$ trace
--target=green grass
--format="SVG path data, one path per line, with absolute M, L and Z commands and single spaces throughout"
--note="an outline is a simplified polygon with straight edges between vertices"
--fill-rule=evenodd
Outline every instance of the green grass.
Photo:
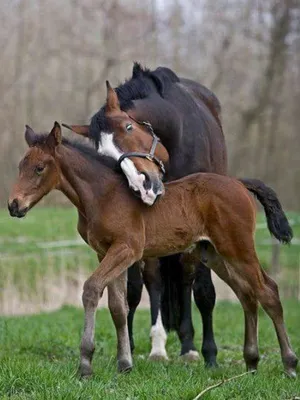
M 178 340 L 173 333 L 169 337 L 167 346 L 170 362 L 151 363 L 147 359 L 150 347 L 149 338 L 149 329 L 150 319 L 148 311 L 137 311 L 135 323 L 136 350 L 134 357 L 134 369 L 130 374 L 121 375 L 116 372 L 116 344 L 114 328 L 107 310 L 101 309 L 97 314 L 96 349 L 94 357 L 94 376 L 90 381 L 82 382 L 76 378 L 76 369 L 78 364 L 80 336 L 83 322 L 83 311 L 68 306 L 56 312 L 33 316 L 0 318 L 0 399 L 7 399 L 126 399 L 130 400 L 137 399 L 192 399 L 204 388 L 223 379 L 244 372 L 245 368 L 242 358 L 243 324 L 243 314 L 239 305 L 220 301 L 216 307 L 214 323 L 216 337 L 219 348 L 219 369 L 206 371 L 201 362 L 193 364 L 184 364 L 178 357 L 179 346 Z M 292 380 L 284 375 L 274 331 L 269 319 L 261 311 L 260 316 L 260 349 L 262 358 L 258 373 L 254 376 L 245 376 L 213 390 L 206 395 L 204 399 L 271 399 L 288 399 L 300 394 L 300 379 Z M 287 326 L 295 351 L 300 355 L 300 330 L 299 303 L 289 301 L 284 303 Z M 194 322 L 196 329 L 196 343 L 200 344 L 201 339 L 199 315 L 194 308 Z

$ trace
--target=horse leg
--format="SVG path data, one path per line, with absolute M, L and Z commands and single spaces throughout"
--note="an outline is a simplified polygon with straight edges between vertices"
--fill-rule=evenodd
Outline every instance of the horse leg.
M 201 261 L 197 266 L 195 273 L 195 279 L 193 287 L 194 298 L 201 315 L 203 327 L 203 332 L 202 347 L 201 351 L 205 361 L 205 365 L 208 367 L 216 367 L 217 365 L 216 358 L 218 349 L 215 342 L 213 328 L 213 310 L 215 305 L 216 295 L 211 276 L 211 271 Z
M 108 303 L 110 312 L 116 329 L 117 335 L 117 349 L 118 371 L 121 372 L 125 372 L 131 370 L 132 366 L 132 360 L 129 339 L 127 325 L 127 305 L 126 298 L 127 276 L 127 270 L 121 274 L 121 275 L 108 285 Z
M 194 272 L 194 265 L 190 264 L 185 264 L 183 268 L 183 279 L 182 283 L 183 287 L 181 303 L 180 318 L 180 323 L 178 333 L 179 338 L 181 342 L 181 356 L 183 360 L 188 361 L 199 361 L 199 354 L 194 345 L 194 328 L 192 322 L 192 306 L 191 297 L 192 287 L 195 275 Z
M 81 343 L 81 350 L 79 372 L 81 377 L 89 377 L 92 373 L 92 359 L 95 348 L 94 344 L 95 314 L 99 300 L 102 296 L 104 288 L 112 281 L 115 279 L 131 265 L 138 260 L 141 259 L 141 254 L 136 254 L 125 242 L 111 245 L 99 266 L 84 284 L 82 299 L 85 313 L 84 326 L 84 330 Z
M 258 327 L 258 301 L 256 296 L 252 289 L 251 285 L 247 282 L 242 281 L 235 272 L 233 267 L 228 263 L 224 262 L 220 256 L 213 250 L 213 261 L 211 265 L 213 266 L 216 273 L 224 282 L 228 284 L 235 293 L 239 300 L 243 308 L 245 325 L 244 342 L 244 347 L 243 354 L 246 365 L 248 371 L 253 371 L 257 369 L 259 358 L 257 331 Z
M 133 322 L 134 316 L 136 309 L 140 302 L 142 293 L 143 285 L 141 270 L 141 262 L 137 262 L 132 266 L 128 270 L 127 293 L 127 298 L 129 310 L 127 321 L 128 321 L 128 327 L 131 352 L 133 352 L 135 347 L 134 343 L 133 332 Z
M 260 268 L 262 273 L 263 279 L 263 287 L 258 290 L 258 297 L 261 304 L 264 309 L 269 316 L 272 320 L 275 328 L 281 351 L 281 356 L 285 371 L 290 377 L 296 377 L 296 369 L 298 362 L 297 357 L 291 347 L 284 323 L 283 310 L 279 295 L 278 288 L 277 284 Z
M 149 359 L 156 361 L 157 360 L 168 360 L 168 358 L 165 346 L 166 345 L 167 335 L 164 328 L 162 321 L 161 312 L 160 305 L 161 307 L 161 280 L 159 264 L 159 259 L 148 259 L 145 261 L 145 265 L 143 273 L 144 282 L 148 292 L 150 301 L 151 321 L 151 330 L 150 334 L 151 340 L 151 351 L 149 357 Z

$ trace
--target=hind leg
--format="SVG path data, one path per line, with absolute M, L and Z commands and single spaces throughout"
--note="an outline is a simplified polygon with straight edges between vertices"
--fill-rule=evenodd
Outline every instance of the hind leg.
M 201 351 L 205 361 L 206 366 L 211 367 L 217 366 L 216 358 L 217 354 L 217 348 L 214 337 L 213 326 L 213 310 L 215 305 L 216 295 L 211 276 L 211 272 L 201 261 L 197 266 L 195 274 L 195 279 L 193 287 L 193 290 L 195 302 L 201 314 L 203 329 L 202 347 Z
M 161 279 L 159 265 L 159 261 L 156 259 L 148 259 L 145 261 L 145 265 L 143 273 L 144 282 L 148 292 L 149 296 L 150 303 L 151 321 L 151 330 L 150 334 L 151 340 L 151 351 L 149 357 L 152 361 L 164 360 L 168 360 L 166 349 L 166 345 L 167 335 L 163 325 L 161 313 Z
M 127 319 L 131 351 L 132 353 L 134 350 L 133 325 L 134 314 L 138 305 L 139 305 L 141 298 L 143 286 L 143 282 L 141 272 L 141 262 L 137 262 L 132 266 L 128 270 L 127 293 L 127 299 L 128 303 L 129 311 Z
M 225 262 L 215 251 L 212 245 L 209 245 L 209 255 L 208 266 L 212 268 L 221 279 L 230 286 L 237 296 L 243 308 L 245 325 L 244 338 L 244 347 L 243 354 L 247 369 L 248 371 L 256 370 L 259 362 L 259 357 L 257 333 L 258 305 L 258 301 L 256 296 L 252 289 L 251 285 L 241 277 L 235 271 L 235 266 Z
M 282 305 L 280 299 L 277 284 L 262 270 L 263 279 L 264 283 L 262 288 L 258 292 L 259 301 L 266 312 L 272 320 L 275 328 L 281 351 L 281 356 L 285 371 L 290 377 L 296 377 L 296 369 L 298 361 L 296 356 L 291 347 L 285 326 L 284 321 Z

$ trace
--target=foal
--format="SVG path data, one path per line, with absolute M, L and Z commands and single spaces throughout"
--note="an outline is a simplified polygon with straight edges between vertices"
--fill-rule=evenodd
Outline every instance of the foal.
M 244 309 L 245 326 L 244 358 L 248 370 L 256 370 L 259 359 L 257 337 L 257 310 L 259 301 L 273 322 L 280 346 L 282 359 L 285 370 L 291 377 L 296 375 L 297 358 L 290 345 L 284 324 L 283 313 L 276 283 L 261 269 L 254 247 L 255 215 L 255 204 L 244 185 L 257 195 L 264 207 L 270 231 L 282 241 L 289 242 L 292 237 L 292 232 L 275 193 L 258 180 L 246 180 L 242 183 L 235 179 L 208 173 L 195 174 L 165 185 L 165 196 L 152 207 L 148 207 L 132 196 L 123 177 L 112 169 L 109 160 L 83 145 L 75 144 L 62 139 L 60 125 L 55 123 L 50 135 L 37 135 L 28 126 L 24 135 L 30 148 L 19 164 L 19 177 L 11 193 L 8 205 L 11 216 L 22 217 L 44 196 L 53 189 L 61 190 L 78 209 L 78 231 L 85 241 L 97 252 L 100 265 L 85 283 L 82 297 L 85 313 L 84 331 L 81 344 L 80 376 L 89 376 L 92 372 L 91 364 L 94 348 L 95 314 L 99 300 L 106 285 L 109 293 L 109 307 L 117 332 L 118 350 L 117 355 L 119 372 L 131 369 L 132 361 L 127 326 L 126 287 L 126 271 L 129 266 L 143 258 L 163 256 L 186 251 L 183 262 L 190 268 L 200 258 L 220 276 L 236 293 Z M 209 243 L 204 247 L 200 242 L 204 240 Z

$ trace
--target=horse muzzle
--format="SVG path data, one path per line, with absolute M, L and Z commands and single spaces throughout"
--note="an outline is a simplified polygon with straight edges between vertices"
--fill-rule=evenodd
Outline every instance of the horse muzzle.
M 8 208 L 10 215 L 10 216 L 20 218 L 24 217 L 29 209 L 29 207 L 25 207 L 21 208 L 19 203 L 17 199 L 14 199 L 10 202 L 8 202 Z
M 149 205 L 150 206 L 152 205 L 157 201 L 159 197 L 163 196 L 165 192 L 165 189 L 163 184 L 161 180 L 157 175 L 158 174 L 154 174 L 143 172 L 142 173 L 145 177 L 145 179 L 143 183 L 143 189 L 139 191 L 139 196 L 145 204 Z

